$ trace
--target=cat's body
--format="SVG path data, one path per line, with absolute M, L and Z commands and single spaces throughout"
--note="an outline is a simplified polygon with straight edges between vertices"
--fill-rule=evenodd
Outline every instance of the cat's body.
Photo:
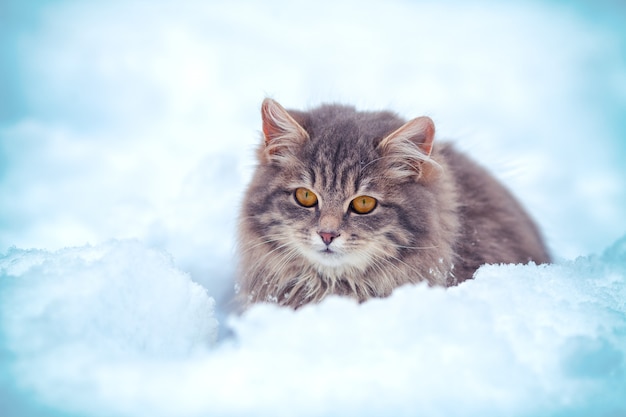
M 264 140 L 258 151 L 259 164 L 244 199 L 239 226 L 240 261 L 239 288 L 243 303 L 272 302 L 296 308 L 306 303 L 319 301 L 328 294 L 347 295 L 362 301 L 372 297 L 385 297 L 400 285 L 425 281 L 433 285 L 451 286 L 470 278 L 479 266 L 486 263 L 543 263 L 549 261 L 549 256 L 535 225 L 512 195 L 487 172 L 446 143 L 433 145 L 434 127 L 430 119 L 423 117 L 406 122 L 389 112 L 358 112 L 350 107 L 332 105 L 319 107 L 308 112 L 286 111 L 276 102 L 266 98 L 262 108 Z

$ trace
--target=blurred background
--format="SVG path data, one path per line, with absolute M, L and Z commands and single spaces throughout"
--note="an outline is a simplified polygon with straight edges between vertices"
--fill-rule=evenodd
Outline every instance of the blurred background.
M 289 108 L 308 108 L 327 101 L 351 104 L 362 110 L 392 109 L 407 119 L 428 114 L 437 124 L 439 140 L 452 140 L 506 183 L 528 208 L 541 227 L 556 259 L 569 259 L 603 250 L 626 232 L 626 3 L 619 1 L 364 1 L 149 1 L 35 1 L 3 0 L 0 4 L 0 254 L 11 247 L 52 249 L 130 238 L 170 252 L 178 265 L 218 298 L 232 289 L 236 218 L 243 190 L 252 172 L 260 128 L 259 105 L 267 95 Z

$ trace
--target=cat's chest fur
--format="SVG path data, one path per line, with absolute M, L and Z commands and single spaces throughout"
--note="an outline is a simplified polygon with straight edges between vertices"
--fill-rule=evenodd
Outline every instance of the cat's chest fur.
M 549 257 L 535 225 L 512 195 L 484 170 L 448 144 L 434 144 L 434 125 L 430 119 L 422 117 L 405 122 L 390 112 L 358 112 L 347 106 L 323 106 L 307 112 L 287 111 L 274 101 L 267 98 L 262 105 L 263 140 L 258 150 L 258 166 L 244 198 L 239 223 L 239 279 L 240 297 L 244 305 L 256 302 L 272 302 L 296 308 L 306 303 L 319 301 L 329 294 L 350 296 L 362 301 L 372 297 L 385 297 L 400 285 L 425 281 L 433 285 L 451 286 L 470 278 L 476 269 L 483 263 L 504 263 L 549 262 Z

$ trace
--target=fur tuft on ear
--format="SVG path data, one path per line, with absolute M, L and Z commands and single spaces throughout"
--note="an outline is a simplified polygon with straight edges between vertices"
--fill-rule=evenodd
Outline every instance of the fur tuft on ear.
M 388 164 L 389 173 L 397 178 L 420 178 L 430 171 L 426 165 L 431 165 L 438 166 L 438 164 L 430 158 L 434 141 L 435 127 L 433 122 L 429 117 L 423 116 L 411 120 L 384 138 L 378 146 L 382 151 L 385 158 Z
M 305 129 L 278 103 L 270 98 L 266 98 L 263 102 L 261 108 L 263 136 L 264 138 L 264 145 L 261 150 L 261 155 L 270 160 L 282 155 L 291 148 L 299 146 L 309 139 L 309 136 Z

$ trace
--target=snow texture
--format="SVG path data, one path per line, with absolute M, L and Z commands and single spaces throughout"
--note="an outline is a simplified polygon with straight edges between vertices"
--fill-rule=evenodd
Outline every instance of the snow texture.
M 97 2 L 5 0 L 0 7 L 0 417 L 54 416 L 418 416 L 626 416 L 626 55 L 626 8 L 620 2 L 444 0 L 436 2 L 366 0 L 183 2 L 150 1 Z M 428 114 L 436 123 L 438 139 L 452 140 L 511 189 L 538 222 L 556 262 L 547 266 L 494 265 L 481 267 L 474 280 L 447 290 L 420 285 L 400 288 L 390 297 L 360 304 L 338 297 L 294 311 L 261 304 L 238 316 L 232 312 L 236 218 L 243 190 L 251 175 L 260 127 L 259 105 L 266 94 L 289 108 L 306 108 L 325 102 L 350 103 L 363 110 L 393 109 L 406 119 Z
M 53 253 L 37 250 L 12 250 L 0 259 L 0 312 L 3 368 L 9 371 L 2 382 L 13 381 L 19 386 L 31 386 L 46 399 L 64 398 L 62 405 L 75 398 L 81 404 L 83 395 L 94 395 L 101 378 L 106 378 L 110 366 L 114 368 L 130 361 L 162 360 L 186 357 L 211 344 L 216 338 L 217 320 L 213 317 L 214 301 L 201 286 L 191 281 L 188 276 L 174 268 L 170 258 L 133 242 L 113 242 L 100 246 L 67 249 Z
M 481 267 L 474 280 L 448 290 L 421 285 L 401 287 L 390 297 L 360 304 L 337 297 L 294 311 L 271 305 L 259 305 L 228 321 L 234 335 L 213 348 L 210 343 L 215 333 L 211 298 L 184 274 L 172 268 L 169 258 L 132 242 L 114 242 L 98 247 L 73 248 L 54 253 L 14 250 L 0 260 L 1 332 L 4 348 L 5 383 L 19 387 L 22 399 L 76 415 L 104 416 L 297 415 L 389 415 L 496 416 L 509 415 L 626 416 L 626 236 L 600 256 L 586 257 L 553 265 L 494 265 Z M 20 415 L 18 397 L 3 404 L 9 415 Z

